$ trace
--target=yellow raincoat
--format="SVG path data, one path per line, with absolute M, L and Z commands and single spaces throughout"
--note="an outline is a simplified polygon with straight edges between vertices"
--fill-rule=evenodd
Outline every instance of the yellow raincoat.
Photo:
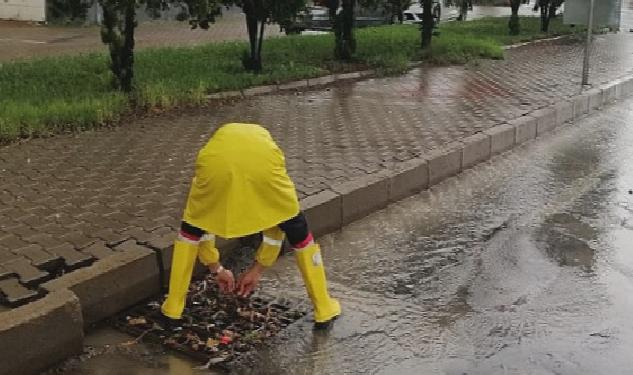
M 268 131 L 259 125 L 231 123 L 219 128 L 203 149 L 199 152 L 196 162 L 195 173 L 184 214 L 184 221 L 215 235 L 226 238 L 233 238 L 253 234 L 275 226 L 297 215 L 300 209 L 294 185 L 287 173 L 283 153 L 275 143 Z

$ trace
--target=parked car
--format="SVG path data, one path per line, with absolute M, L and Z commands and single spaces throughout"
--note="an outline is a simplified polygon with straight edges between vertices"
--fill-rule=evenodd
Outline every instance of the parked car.
M 281 26 L 287 34 L 296 34 L 308 30 L 327 31 L 331 30 L 331 25 L 328 7 L 315 5 L 308 7 L 306 11 L 302 12 L 296 17 L 294 21 L 286 25 Z M 390 23 L 388 15 L 382 10 L 370 10 L 356 7 L 355 22 L 356 27 L 378 26 Z
M 459 9 L 455 1 L 447 0 L 433 0 L 433 14 L 436 23 L 441 21 L 454 20 L 459 17 Z M 422 6 L 418 4 L 414 4 L 405 11 L 403 15 L 403 24 L 421 24 L 423 17 L 423 10 Z

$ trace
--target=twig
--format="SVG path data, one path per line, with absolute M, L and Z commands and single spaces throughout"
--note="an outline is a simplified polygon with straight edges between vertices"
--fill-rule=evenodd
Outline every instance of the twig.
M 145 335 L 153 331 L 159 330 L 157 328 L 153 327 L 145 331 L 139 336 L 133 340 L 129 341 L 119 344 L 119 346 L 131 346 L 137 344 L 142 340 Z

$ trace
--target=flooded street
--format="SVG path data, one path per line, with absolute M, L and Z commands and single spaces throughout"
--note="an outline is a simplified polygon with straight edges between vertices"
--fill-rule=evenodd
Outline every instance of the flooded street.
M 329 333 L 313 333 L 307 319 L 291 326 L 277 342 L 257 354 L 257 369 L 237 369 L 238 373 L 338 374 L 343 373 L 400 374 L 626 374 L 632 366 L 633 328 L 629 318 L 633 311 L 633 127 L 633 100 L 627 100 L 497 158 L 459 176 L 353 224 L 341 232 L 321 239 L 332 293 L 339 297 L 345 312 Z M 106 329 L 92 334 L 88 341 L 96 355 L 66 370 L 66 374 L 194 374 L 210 372 L 193 368 L 199 365 L 177 356 L 163 354 L 160 348 L 141 345 L 120 345 L 132 338 Z M 285 256 L 268 273 L 261 287 L 263 293 L 306 300 L 301 279 L 291 257 Z

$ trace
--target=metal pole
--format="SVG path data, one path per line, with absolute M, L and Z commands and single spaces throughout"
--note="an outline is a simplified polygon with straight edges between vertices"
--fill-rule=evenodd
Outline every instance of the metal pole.
M 590 54 L 592 39 L 593 28 L 594 8 L 594 0 L 590 0 L 589 16 L 587 28 L 587 37 L 584 57 L 582 77 L 582 86 L 585 86 L 589 84 L 589 64 Z

